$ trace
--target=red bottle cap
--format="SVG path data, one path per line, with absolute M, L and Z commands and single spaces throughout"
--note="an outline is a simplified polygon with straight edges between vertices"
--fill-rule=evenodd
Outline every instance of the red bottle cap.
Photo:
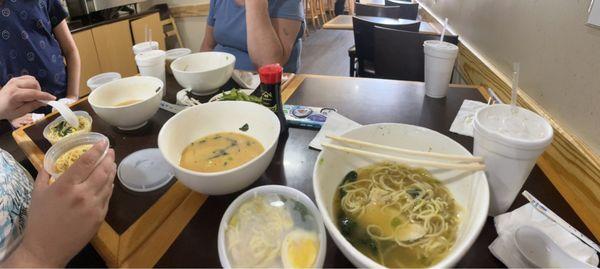
M 281 82 L 282 77 L 283 69 L 280 65 L 281 64 L 270 64 L 260 67 L 259 70 L 258 70 L 261 82 L 261 83 L 266 84 L 276 84 Z

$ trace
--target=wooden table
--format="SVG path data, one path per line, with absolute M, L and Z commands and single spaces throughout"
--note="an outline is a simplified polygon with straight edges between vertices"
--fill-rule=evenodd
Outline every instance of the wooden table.
M 443 99 L 435 99 L 424 96 L 424 83 L 361 78 L 333 77 L 310 75 L 297 75 L 283 91 L 282 96 L 286 103 L 337 108 L 340 113 L 362 124 L 389 122 L 412 124 L 430 128 L 450 137 L 471 151 L 473 138 L 448 132 L 450 125 L 464 99 L 484 101 L 480 91 L 485 91 L 477 87 L 461 85 L 452 85 L 448 92 L 448 97 Z M 200 208 L 164 253 L 147 250 L 146 258 L 159 259 L 155 266 L 160 267 L 220 267 L 217 248 L 217 237 L 219 222 L 228 205 L 243 191 L 229 195 L 207 197 Z M 314 130 L 290 128 L 288 137 L 280 140 L 273 161 L 263 176 L 249 188 L 267 184 L 277 184 L 286 185 L 301 190 L 314 200 L 314 194 L 312 188 L 312 172 L 318 151 L 309 149 L 308 144 L 318 132 Z M 572 225 L 587 235 L 592 235 L 537 166 L 531 174 L 524 187 Z M 489 244 L 497 237 L 492 218 L 488 218 L 487 222 L 473 247 L 457 265 L 459 267 L 503 267 L 503 264 L 492 256 L 488 249 Z M 330 239 L 328 238 L 325 267 L 353 267 Z M 94 267 L 103 267 L 102 263 L 92 259 L 90 253 L 81 253 L 77 266 Z M 526 203 L 525 199 L 519 196 L 511 208 L 514 209 Z
M 338 15 L 333 19 L 327 22 L 323 25 L 323 29 L 334 30 L 353 30 L 352 15 Z M 386 18 L 382 17 L 360 16 L 356 16 L 365 20 L 380 24 L 407 24 L 416 22 L 415 20 L 399 19 Z M 420 28 L 420 32 L 438 34 L 438 31 L 434 28 L 427 22 L 421 20 Z

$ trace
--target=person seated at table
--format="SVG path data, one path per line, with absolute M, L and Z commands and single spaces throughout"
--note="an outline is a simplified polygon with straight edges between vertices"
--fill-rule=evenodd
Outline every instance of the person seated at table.
M 103 152 L 107 145 L 103 142 L 95 145 L 66 171 L 55 183 L 49 185 L 50 176 L 43 170 L 39 171 L 34 184 L 30 174 L 8 153 L 0 149 L 0 267 L 62 267 L 86 245 L 96 233 L 106 214 L 113 187 L 116 168 L 114 161 L 114 150 L 110 150 L 104 159 L 100 160 Z M 40 101 L 55 100 L 54 96 L 41 91 L 38 81 L 30 75 L 11 79 L 0 90 L 0 119 L 5 120 L 21 116 L 43 106 Z
M 302 0 L 211 0 L 205 36 L 202 44 L 201 51 L 219 51 L 233 54 L 236 58 L 236 69 L 254 71 L 259 67 L 268 64 L 279 63 L 284 67 L 284 72 L 297 72 L 300 66 L 301 39 L 305 25 Z
M 69 104 L 79 99 L 79 84 L 81 69 L 81 63 L 78 50 L 66 21 L 68 15 L 63 8 L 59 0 L 37 0 L 33 1 L 0 0 L 0 85 L 6 84 L 11 78 L 26 75 L 34 76 L 39 81 L 43 90 L 59 98 L 62 103 Z M 33 122 L 34 118 L 30 112 L 15 119 L 10 119 L 14 129 Z M 51 111 L 50 107 L 45 106 L 35 112 L 45 114 Z

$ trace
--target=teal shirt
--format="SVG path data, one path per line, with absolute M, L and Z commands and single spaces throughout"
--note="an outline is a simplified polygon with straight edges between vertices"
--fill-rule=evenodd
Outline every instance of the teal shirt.
M 246 15 L 244 6 L 238 6 L 234 0 L 210 0 L 210 9 L 207 24 L 213 27 L 213 35 L 217 44 L 214 50 L 233 54 L 236 58 L 236 69 L 255 71 L 256 69 L 248 53 L 247 42 Z M 269 14 L 271 18 L 277 18 L 301 21 L 302 25 L 293 48 L 289 59 L 287 63 L 283 64 L 285 72 L 297 72 L 300 66 L 301 40 L 305 28 L 303 4 L 301 0 L 268 0 L 269 4 Z

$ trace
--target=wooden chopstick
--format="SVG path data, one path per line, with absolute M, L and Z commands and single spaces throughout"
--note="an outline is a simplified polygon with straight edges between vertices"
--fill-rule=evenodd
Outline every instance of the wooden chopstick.
M 329 148 L 353 154 L 358 155 L 369 157 L 375 157 L 382 158 L 399 162 L 417 165 L 437 168 L 458 170 L 471 171 L 481 171 L 485 169 L 485 165 L 477 163 L 470 163 L 466 164 L 460 163 L 442 162 L 422 160 L 418 160 L 400 157 L 379 153 L 372 152 L 326 143 L 321 145 L 326 148 Z
M 330 135 L 326 135 L 327 138 L 338 141 L 347 143 L 388 150 L 391 151 L 419 156 L 424 156 L 437 158 L 447 160 L 466 162 L 484 162 L 482 157 L 471 156 L 457 155 L 421 151 L 405 149 L 389 146 L 377 144 L 372 143 L 338 136 Z

